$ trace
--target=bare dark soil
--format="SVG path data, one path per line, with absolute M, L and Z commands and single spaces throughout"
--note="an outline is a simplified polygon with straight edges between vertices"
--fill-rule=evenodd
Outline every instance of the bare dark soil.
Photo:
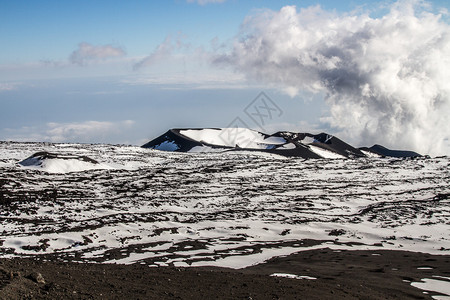
M 434 275 L 450 277 L 450 256 L 426 254 L 402 251 L 339 251 L 327 249 L 320 249 L 301 252 L 289 256 L 275 258 L 265 263 L 239 270 L 216 268 L 184 268 L 166 267 L 156 268 L 141 264 L 126 265 L 55 262 L 24 258 L 0 259 L 0 299 L 431 299 L 432 291 L 428 294 L 410 285 L 411 281 L 419 281 L 423 278 L 430 278 Z M 318 279 L 292 279 L 269 276 L 274 273 L 284 273 L 310 276 Z M 425 271 L 419 267 L 428 267 Z

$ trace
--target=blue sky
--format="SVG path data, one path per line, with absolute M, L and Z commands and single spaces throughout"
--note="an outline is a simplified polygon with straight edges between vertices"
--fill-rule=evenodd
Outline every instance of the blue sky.
M 335 9 L 339 11 L 346 11 L 360 7 L 359 1 L 305 1 L 229 0 L 222 3 L 212 3 L 201 5 L 181 0 L 157 1 L 64 1 L 51 1 L 45 0 L 39 1 L 0 1 L 0 36 L 2 44 L 1 63 L 18 62 L 33 62 L 39 60 L 63 60 L 81 41 L 88 41 L 95 44 L 114 44 L 125 47 L 130 56 L 143 55 L 151 51 L 169 35 L 181 32 L 194 43 L 205 44 L 215 37 L 228 39 L 234 36 L 244 18 L 254 10 L 266 8 L 277 10 L 286 5 L 295 5 L 305 7 L 318 4 L 327 9 Z
M 254 67 L 248 63 L 248 57 L 241 57 L 239 50 L 255 41 L 255 35 L 267 43 L 281 37 L 267 35 L 274 28 L 263 24 L 272 24 L 276 28 L 284 19 L 294 16 L 301 21 L 292 23 L 302 30 L 319 32 L 325 26 L 331 26 L 326 33 L 336 26 L 325 22 L 331 18 L 341 27 L 340 21 L 350 17 L 358 18 L 359 22 L 371 21 L 372 26 L 387 15 L 393 16 L 393 6 L 408 3 L 416 7 L 415 17 L 424 24 L 423 10 L 440 18 L 438 25 L 446 35 L 449 4 L 445 1 L 404 1 L 399 2 L 389 1 L 333 1 L 199 0 L 131 1 L 0 1 L 0 131 L 0 140 L 20 140 L 66 142 L 95 142 L 141 144 L 172 127 L 225 127 L 238 116 L 250 127 L 256 127 L 245 119 L 244 109 L 262 90 L 281 107 L 283 115 L 268 122 L 263 129 L 269 132 L 282 129 L 304 131 L 329 131 L 357 143 L 384 142 L 370 137 L 362 141 L 356 133 L 337 125 L 336 98 L 332 97 L 336 89 L 325 85 L 325 79 L 318 79 L 319 88 L 310 88 L 304 84 L 294 85 L 288 79 L 296 77 L 289 73 L 286 80 L 281 80 L 283 70 Z M 307 20 L 308 12 L 315 6 L 321 6 L 318 13 L 323 24 L 318 26 L 314 20 Z M 294 13 L 283 8 L 288 6 L 297 6 Z M 261 57 L 260 63 L 264 64 L 273 57 Z M 449 142 L 446 132 L 440 141 Z M 363 126 L 367 127 L 374 122 L 368 119 Z M 294 41 L 299 44 L 296 30 Z M 280 45 L 285 40 L 277 40 L 276 45 Z M 399 146 L 411 146 L 404 142 Z M 446 91 L 445 86 L 437 89 Z M 392 144 L 392 138 L 385 142 Z

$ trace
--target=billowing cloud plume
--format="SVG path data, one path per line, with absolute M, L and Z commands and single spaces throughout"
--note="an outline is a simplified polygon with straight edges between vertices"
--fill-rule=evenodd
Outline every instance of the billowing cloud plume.
M 420 1 L 402 1 L 393 4 L 388 13 L 381 18 L 373 18 L 366 14 L 351 14 L 341 15 L 325 11 L 318 6 L 298 10 L 293 6 L 286 6 L 277 12 L 266 11 L 247 18 L 243 24 L 240 34 L 229 53 L 217 56 L 215 64 L 230 65 L 250 78 L 265 82 L 281 88 L 293 96 L 303 90 L 326 94 L 326 100 L 330 108 L 330 116 L 322 120 L 336 128 L 342 138 L 361 144 L 380 143 L 390 147 L 403 147 L 430 154 L 449 153 L 450 121 L 450 26 L 441 19 L 442 15 L 429 11 L 429 5 Z
M 194 2 L 199 4 L 201 5 L 205 5 L 211 3 L 222 3 L 226 1 L 227 0 L 187 0 L 188 3 L 194 3 Z
M 83 42 L 79 44 L 78 49 L 73 52 L 72 53 L 69 58 L 70 62 L 80 65 L 84 65 L 89 62 L 102 60 L 116 57 L 120 57 L 125 55 L 125 51 L 119 47 L 115 47 L 111 45 L 105 45 L 95 46 L 91 44 Z

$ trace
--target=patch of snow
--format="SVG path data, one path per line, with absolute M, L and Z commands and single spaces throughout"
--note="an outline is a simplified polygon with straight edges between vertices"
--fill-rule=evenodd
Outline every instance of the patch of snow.
M 255 254 L 249 255 L 235 255 L 217 259 L 214 261 L 197 261 L 192 263 L 191 266 L 195 267 L 200 266 L 212 266 L 237 269 L 244 268 L 251 266 L 259 264 L 270 259 L 274 257 L 281 256 L 286 256 L 299 251 L 299 248 L 289 247 L 280 248 L 262 249 L 261 248 L 261 252 Z
M 286 140 L 284 138 L 280 137 L 271 136 L 273 137 L 269 137 L 265 139 L 264 138 L 264 143 L 269 144 L 279 145 L 282 144 L 286 143 Z
M 311 144 L 317 142 L 317 140 L 316 140 L 312 137 L 308 136 L 304 136 L 306 137 L 302 140 L 301 139 L 301 143 L 306 144 Z
M 175 151 L 179 149 L 179 146 L 173 141 L 165 141 L 160 144 L 152 148 L 156 150 L 167 151 Z
M 270 137 L 265 139 L 264 135 L 256 131 L 246 128 L 222 128 L 220 129 L 206 129 L 196 130 L 192 129 L 186 130 L 181 130 L 180 134 L 197 141 L 209 144 L 228 147 L 237 147 L 251 149 L 266 149 L 272 145 L 280 145 L 286 143 L 286 139 L 279 137 Z
M 433 299 L 450 299 L 450 282 L 445 280 L 442 280 L 425 278 L 420 280 L 422 281 L 420 282 L 412 282 L 411 285 L 415 287 L 426 291 L 430 291 L 437 292 L 443 294 L 448 296 L 432 296 Z
M 279 149 L 294 149 L 297 147 L 292 143 L 288 143 L 286 144 L 285 144 L 278 148 Z
M 433 275 L 434 278 L 438 278 L 443 279 L 450 281 L 450 277 L 441 276 L 437 275 Z
M 301 279 L 316 280 L 317 278 L 309 276 L 301 275 L 290 274 L 284 273 L 274 273 L 269 276 L 276 277 L 281 277 L 293 279 Z
M 379 155 L 373 152 L 364 150 L 360 150 L 362 153 L 368 157 L 373 158 L 379 158 L 382 156 L 380 155 Z
M 309 145 L 311 151 L 319 155 L 324 158 L 335 159 L 341 159 L 346 157 L 344 156 L 339 154 L 313 145 Z
M 202 153 L 219 152 L 223 152 L 224 150 L 225 149 L 218 148 L 214 148 L 207 146 L 196 146 L 192 148 L 187 152 L 192 153 Z

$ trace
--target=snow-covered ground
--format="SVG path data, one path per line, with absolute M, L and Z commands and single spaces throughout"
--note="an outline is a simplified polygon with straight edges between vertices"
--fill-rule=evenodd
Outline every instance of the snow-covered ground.
M 62 144 L 14 143 L 0 143 L 0 250 L 3 257 L 38 255 L 49 255 L 65 260 L 126 263 L 140 262 L 155 266 L 166 265 L 186 266 L 213 265 L 239 268 L 264 261 L 271 257 L 314 248 L 326 247 L 338 249 L 397 249 L 450 255 L 450 158 L 392 159 L 371 158 L 351 159 L 309 159 L 284 158 L 266 153 L 240 152 L 218 153 L 178 153 L 158 151 L 129 146 Z M 55 161 L 36 167 L 22 167 L 16 163 L 39 151 L 45 151 L 67 155 L 85 155 L 99 162 L 98 166 L 74 161 L 75 169 L 71 167 L 71 161 Z

